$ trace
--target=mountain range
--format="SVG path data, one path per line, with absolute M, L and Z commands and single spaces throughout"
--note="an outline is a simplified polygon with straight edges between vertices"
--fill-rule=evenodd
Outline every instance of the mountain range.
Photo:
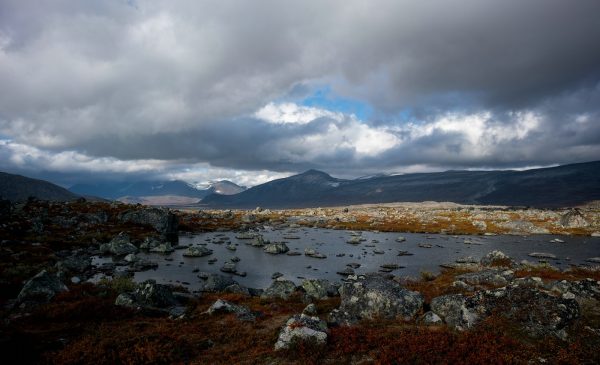
M 298 175 L 272 181 L 251 188 L 238 194 L 228 196 L 210 195 L 201 200 L 200 206 L 215 208 L 250 208 L 258 206 L 269 208 L 293 208 L 327 206 L 339 206 L 355 204 L 398 202 L 445 201 L 467 204 L 505 205 L 520 206 L 549 207 L 572 206 L 600 199 L 600 161 L 560 166 L 520 171 L 509 170 L 497 171 L 450 171 L 434 173 L 417 173 L 389 176 L 378 175 L 351 180 L 338 179 L 318 170 L 310 170 Z
M 74 185 L 68 190 L 46 181 L 0 172 L 0 197 L 13 201 L 23 201 L 32 196 L 40 199 L 62 201 L 74 200 L 81 196 L 101 198 L 153 205 L 194 206 L 201 208 L 235 208 L 246 209 L 258 206 L 269 208 L 295 208 L 377 203 L 436 201 L 444 201 L 467 204 L 551 207 L 573 206 L 600 199 L 600 161 L 518 171 L 513 170 L 493 171 L 449 171 L 433 173 L 415 173 L 389 176 L 380 174 L 352 179 L 341 179 L 333 177 L 322 171 L 310 170 L 300 174 L 272 181 L 247 189 L 229 181 L 218 181 L 203 189 L 183 181 L 153 181 L 82 184 Z

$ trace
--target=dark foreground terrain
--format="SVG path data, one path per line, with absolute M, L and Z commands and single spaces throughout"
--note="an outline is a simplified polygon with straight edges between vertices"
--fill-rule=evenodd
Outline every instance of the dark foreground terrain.
M 280 246 L 265 241 L 253 231 L 256 226 L 331 225 L 331 221 L 299 220 L 294 216 L 275 212 L 234 212 L 190 213 L 112 203 L 94 203 L 78 200 L 62 204 L 33 200 L 18 204 L 3 202 L 0 207 L 0 282 L 1 304 L 0 347 L 3 363 L 118 364 L 159 364 L 182 363 L 217 364 L 283 364 L 294 363 L 367 364 L 444 363 L 461 364 L 513 363 L 592 364 L 600 362 L 600 273 L 593 258 L 587 266 L 576 266 L 560 271 L 540 258 L 540 262 L 517 263 L 499 251 L 490 252 L 480 260 L 458 263 L 435 274 L 423 271 L 417 279 L 382 273 L 353 275 L 350 266 L 338 282 L 306 279 L 298 285 L 280 276 L 268 288 L 247 288 L 236 283 L 235 262 L 222 263 L 222 274 L 197 273 L 203 290 L 192 294 L 183 286 L 162 285 L 152 281 L 136 283 L 130 278 L 134 271 L 150 270 L 156 265 L 135 255 L 141 251 L 161 253 L 190 249 L 177 245 L 177 237 L 184 232 L 235 230 L 251 245 L 276 252 Z M 596 210 L 582 212 L 557 212 L 563 219 L 566 234 L 589 234 L 597 231 Z M 403 225 L 400 216 L 396 225 L 380 225 L 378 229 L 440 232 L 444 227 L 417 224 Z M 339 222 L 336 228 L 369 229 L 352 219 Z M 94 267 L 92 256 L 112 257 L 112 263 Z M 460 224 L 455 224 L 453 234 L 469 233 L 461 213 Z M 185 253 L 198 256 L 211 254 L 199 248 Z M 592 227 L 568 228 L 575 223 Z M 519 227 L 523 226 L 524 215 L 519 215 Z

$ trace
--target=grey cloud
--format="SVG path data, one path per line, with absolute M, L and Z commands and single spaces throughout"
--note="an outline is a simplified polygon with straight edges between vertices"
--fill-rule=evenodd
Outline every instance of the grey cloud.
M 599 2 L 594 0 L 571 2 L 557 0 L 507 1 L 383 1 L 371 4 L 360 1 L 331 1 L 181 2 L 141 1 L 88 2 L 66 1 L 31 3 L 6 0 L 0 4 L 0 134 L 22 143 L 53 152 L 72 150 L 91 156 L 112 157 L 121 160 L 154 159 L 171 161 L 173 170 L 202 161 L 218 167 L 247 170 L 296 171 L 313 167 L 346 175 L 397 169 L 412 165 L 451 167 L 509 167 L 573 162 L 597 158 L 600 144 L 600 46 Z M 298 99 L 310 94 L 314 85 L 329 84 L 338 95 L 368 102 L 375 111 L 369 125 L 391 129 L 404 143 L 377 156 L 361 156 L 347 146 L 322 154 L 312 153 L 302 139 L 325 133 L 332 121 L 323 120 L 303 125 L 272 125 L 251 117 L 257 109 L 279 98 Z M 463 133 L 438 130 L 423 136 L 411 136 L 396 114 L 407 108 L 413 112 L 411 122 L 432 123 L 449 113 L 493 113 L 490 123 L 515 126 L 514 112 L 531 112 L 540 116 L 540 125 L 521 138 L 496 141 L 486 153 L 470 153 L 473 147 Z M 348 119 L 337 124 L 349 125 Z

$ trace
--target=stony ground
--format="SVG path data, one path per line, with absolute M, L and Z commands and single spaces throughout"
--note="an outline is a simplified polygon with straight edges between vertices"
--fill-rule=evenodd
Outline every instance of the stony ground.
M 136 259 L 138 250 L 165 252 L 180 248 L 172 241 L 179 231 L 242 230 L 266 223 L 338 228 L 461 234 L 535 233 L 592 234 L 599 231 L 599 208 L 592 206 L 557 211 L 464 206 L 449 204 L 406 204 L 278 211 L 258 209 L 251 211 L 172 212 L 168 210 L 129 205 L 85 202 L 51 203 L 32 200 L 18 205 L 0 204 L 0 282 L 1 304 L 0 347 L 3 363 L 131 364 L 144 363 L 254 364 L 323 363 L 329 364 L 496 363 L 563 363 L 567 364 L 600 363 L 600 270 L 595 267 L 573 267 L 563 272 L 545 264 L 519 264 L 499 251 L 491 252 L 481 260 L 444 270 L 438 275 L 423 273 L 420 279 L 408 279 L 385 274 L 349 275 L 342 281 L 306 280 L 299 285 L 279 277 L 266 289 L 243 288 L 228 275 L 202 274 L 203 293 L 189 294 L 185 288 L 161 285 L 151 281 L 137 284 L 130 279 L 131 272 L 153 265 Z M 92 268 L 90 256 L 101 254 L 113 256 L 120 265 Z M 105 278 L 94 284 L 88 281 L 101 274 Z

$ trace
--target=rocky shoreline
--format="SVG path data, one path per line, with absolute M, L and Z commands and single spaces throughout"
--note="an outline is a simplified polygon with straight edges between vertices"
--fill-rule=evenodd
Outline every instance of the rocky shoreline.
M 600 269 L 594 265 L 559 270 L 546 263 L 518 263 L 500 251 L 491 251 L 479 261 L 471 260 L 455 264 L 438 274 L 423 273 L 421 278 L 407 278 L 384 272 L 356 275 L 349 269 L 339 282 L 307 278 L 298 285 L 284 276 L 274 274 L 272 284 L 266 288 L 248 288 L 235 281 L 236 275 L 243 276 L 233 261 L 221 268 L 222 274 L 196 272 L 202 283 L 201 293 L 191 293 L 184 286 L 160 284 L 152 280 L 135 284 L 130 278 L 132 272 L 153 268 L 156 263 L 138 258 L 139 250 L 162 253 L 185 249 L 185 255 L 197 257 L 210 254 L 208 249 L 178 245 L 177 236 L 183 230 L 190 232 L 239 229 L 241 238 L 257 239 L 243 231 L 261 224 L 360 229 L 364 224 L 372 230 L 386 228 L 393 219 L 400 223 L 418 212 L 422 228 L 430 224 L 444 231 L 440 218 L 452 212 L 451 222 L 458 228 L 458 216 L 471 222 L 480 234 L 492 234 L 504 215 L 516 214 L 517 222 L 537 214 L 531 225 L 552 232 L 593 235 L 598 229 L 598 211 L 592 207 L 559 211 L 504 210 L 499 208 L 431 207 L 382 206 L 283 211 L 256 210 L 248 211 L 175 212 L 165 209 L 110 203 L 90 203 L 83 200 L 69 203 L 54 203 L 32 200 L 19 205 L 7 205 L 1 212 L 2 325 L 0 345 L 9 360 L 22 356 L 34 363 L 194 362 L 199 363 L 386 363 L 394 357 L 404 356 L 405 362 L 417 353 L 423 362 L 434 361 L 441 348 L 450 362 L 457 350 L 447 346 L 471 346 L 508 363 L 597 362 L 600 331 Z M 290 254 L 284 244 L 259 242 L 266 254 Z M 113 263 L 94 268 L 91 257 L 103 254 L 114 258 Z M 304 251 L 304 255 L 320 259 L 319 251 Z M 470 355 L 471 362 L 490 362 Z M 437 338 L 441 343 L 429 343 L 428 338 Z M 482 335 L 491 342 L 477 342 Z M 397 349 L 402 344 L 410 354 Z M 125 329 L 115 335 L 117 325 Z M 244 336 L 229 333 L 233 328 Z M 513 227 L 532 227 L 518 223 Z

